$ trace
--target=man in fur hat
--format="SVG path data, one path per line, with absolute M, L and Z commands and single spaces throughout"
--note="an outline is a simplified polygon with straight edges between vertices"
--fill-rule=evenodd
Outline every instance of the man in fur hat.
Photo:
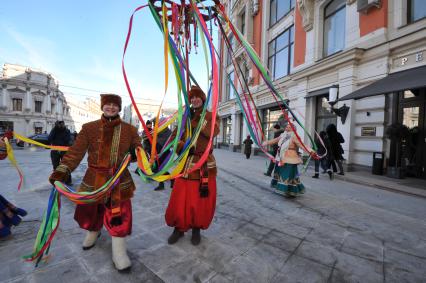
M 101 108 L 103 112 L 101 119 L 84 124 L 75 142 L 63 158 L 60 164 L 48 179 L 52 184 L 56 181 L 65 181 L 73 170 L 78 166 L 87 152 L 88 156 L 88 168 L 78 191 L 93 191 L 101 187 L 116 171 L 127 152 L 134 153 L 135 148 L 142 145 L 136 128 L 120 119 L 119 114 L 121 110 L 121 97 L 114 94 L 101 94 Z M 131 234 L 132 224 L 132 213 L 131 200 L 135 187 L 130 172 L 126 169 L 113 189 L 109 197 L 95 204 L 76 205 L 74 218 L 82 229 L 88 230 L 83 243 L 83 251 L 94 247 L 103 225 L 112 237 L 112 259 L 116 268 L 120 271 L 130 271 L 131 263 L 126 250 L 125 237 Z
M 168 226 L 174 227 L 174 231 L 168 239 L 168 244 L 174 244 L 182 237 L 187 230 L 192 229 L 192 234 L 191 243 L 196 246 L 201 242 L 200 229 L 204 230 L 208 228 L 214 216 L 216 201 L 216 176 L 217 172 L 215 159 L 210 148 L 210 152 L 206 161 L 200 168 L 175 180 L 173 188 L 165 216 L 166 222 Z M 196 164 L 206 150 L 210 137 L 210 132 L 212 124 L 212 112 L 206 111 L 205 119 L 201 127 L 201 131 L 196 143 L 191 149 L 185 164 L 184 170 L 188 170 Z M 200 117 L 206 100 L 206 96 L 202 90 L 197 86 L 193 86 L 189 93 L 189 98 L 192 105 L 191 122 L 192 128 L 195 129 L 200 121 Z M 219 135 L 219 118 L 216 117 L 213 136 Z M 182 147 L 184 142 L 180 141 L 180 147 Z

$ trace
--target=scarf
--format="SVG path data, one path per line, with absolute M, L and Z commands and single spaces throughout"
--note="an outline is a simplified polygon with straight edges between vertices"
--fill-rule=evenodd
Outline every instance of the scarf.
M 291 130 L 291 132 L 286 131 L 282 133 L 281 133 L 278 144 L 279 148 L 277 152 L 276 159 L 279 163 L 284 156 L 290 144 L 291 140 L 294 135 L 294 134 Z

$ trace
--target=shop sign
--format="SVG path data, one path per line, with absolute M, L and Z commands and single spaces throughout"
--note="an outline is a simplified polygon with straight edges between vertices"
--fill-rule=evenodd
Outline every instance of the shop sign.
M 376 136 L 376 127 L 361 127 L 361 136 Z
M 425 51 L 421 51 L 419 52 L 402 57 L 398 58 L 394 60 L 394 66 L 397 67 L 402 67 L 408 65 L 414 64 L 420 62 L 424 60 L 424 55 Z

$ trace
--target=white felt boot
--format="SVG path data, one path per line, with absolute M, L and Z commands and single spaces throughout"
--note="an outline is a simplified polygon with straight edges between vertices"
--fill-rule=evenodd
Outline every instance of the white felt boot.
M 123 237 L 112 237 L 112 259 L 117 270 L 120 271 L 129 271 L 131 267 L 131 262 L 127 254 L 126 245 L 126 239 Z
M 88 250 L 95 246 L 96 241 L 98 238 L 100 234 L 100 231 L 88 231 L 85 238 L 83 242 L 83 250 Z

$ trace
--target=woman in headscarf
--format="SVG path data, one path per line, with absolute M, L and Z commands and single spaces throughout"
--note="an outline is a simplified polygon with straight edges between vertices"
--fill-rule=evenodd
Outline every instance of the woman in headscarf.
M 297 165 L 303 163 L 298 153 L 299 148 L 305 149 L 298 140 L 294 132 L 292 127 L 289 122 L 283 133 L 278 138 L 263 142 L 264 146 L 276 144 L 279 146 L 276 157 L 277 166 L 274 173 L 274 177 L 271 182 L 271 187 L 275 188 L 278 193 L 283 194 L 288 197 L 295 197 L 305 192 L 305 187 L 301 182 L 299 176 Z M 307 148 L 309 154 L 315 157 L 316 153 L 311 148 Z

